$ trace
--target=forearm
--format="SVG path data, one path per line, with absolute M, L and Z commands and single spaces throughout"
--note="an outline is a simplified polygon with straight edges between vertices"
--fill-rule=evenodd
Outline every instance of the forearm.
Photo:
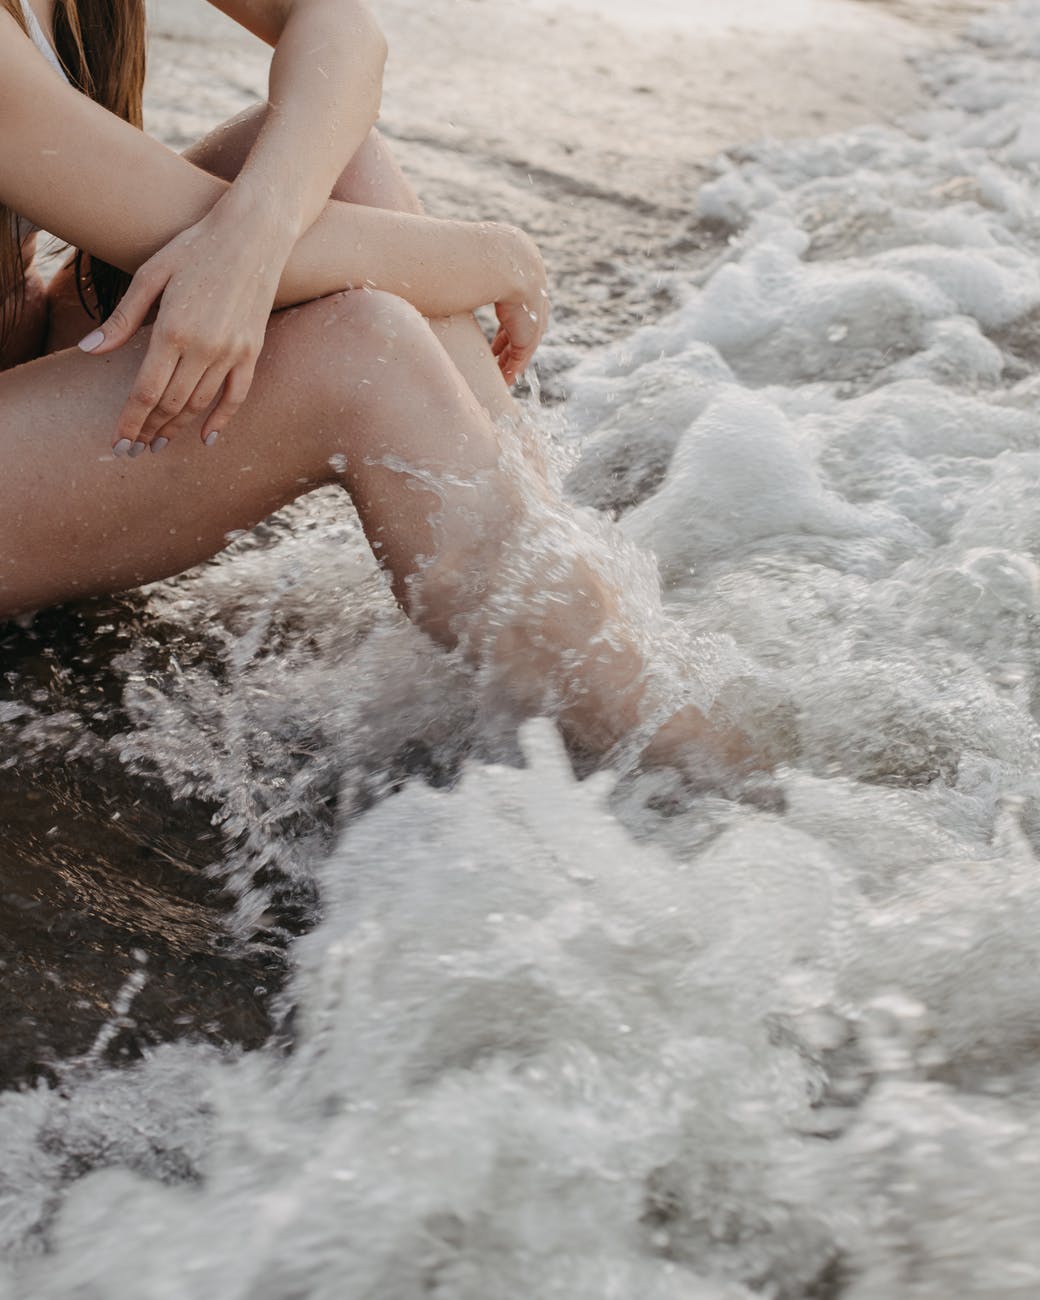
M 504 229 L 330 202 L 299 240 L 282 231 L 277 242 L 256 236 L 253 224 L 220 202 L 230 187 L 58 81 L 7 14 L 0 10 L 0 199 L 44 228 L 131 274 L 178 235 L 192 233 L 191 256 L 221 272 L 230 256 L 249 267 L 250 274 L 278 276 L 277 305 L 286 305 L 365 284 L 400 295 L 428 316 L 447 316 L 500 300 L 517 288 L 515 257 L 530 265 L 532 259 L 521 238 Z
M 448 221 L 332 201 L 292 249 L 280 282 L 275 305 L 286 306 L 347 288 L 367 287 L 387 291 L 405 299 L 428 317 L 453 316 L 508 297 L 516 287 L 519 268 L 514 259 L 514 247 L 519 250 L 520 234 L 498 225 Z
M 306 231 L 323 210 L 338 176 L 360 147 L 378 117 L 386 46 L 381 33 L 361 0 L 295 0 L 277 37 L 269 78 L 269 109 L 259 134 L 225 201 L 240 211 L 261 211 L 274 233 L 283 230 L 294 239 Z
M 25 114 L 25 130 L 0 136 L 0 199 L 63 239 L 132 274 L 175 237 L 211 214 L 229 186 L 67 89 L 60 97 L 69 108 L 67 137 L 59 142 Z M 245 225 L 234 225 L 229 212 L 224 215 L 230 234 L 228 240 L 197 242 L 195 256 L 223 258 L 236 240 L 243 256 L 282 267 L 276 303 L 281 307 L 348 288 L 368 285 L 402 295 L 426 315 L 442 317 L 498 300 L 510 269 L 503 255 L 509 242 L 501 228 L 445 221 L 329 201 L 317 222 L 297 241 L 287 238 L 283 248 L 253 248 Z M 98 187 L 97 155 L 114 159 L 104 186 Z

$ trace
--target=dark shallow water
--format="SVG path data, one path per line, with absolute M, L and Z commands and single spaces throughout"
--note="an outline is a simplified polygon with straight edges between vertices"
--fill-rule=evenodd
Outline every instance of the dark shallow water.
M 158 671 L 175 653 L 183 659 L 207 653 L 205 636 L 187 646 L 180 632 L 166 640 L 139 597 L 54 611 L 38 616 L 28 630 L 6 624 L 0 632 L 0 711 L 0 884 L 3 906 L 0 922 L 0 1015 L 5 1027 L 0 1050 L 0 1088 L 53 1076 L 57 1062 L 88 1052 L 110 1019 L 120 990 L 137 971 L 145 975 L 130 1016 L 121 1017 L 106 1037 L 105 1060 L 134 1059 L 147 1043 L 191 1036 L 254 1047 L 270 1034 L 269 997 L 280 985 L 284 971 L 283 944 L 291 909 L 283 909 L 278 928 L 247 942 L 234 939 L 228 925 L 230 900 L 213 871 L 225 849 L 224 835 L 212 825 L 213 808 L 203 800 L 173 799 L 160 781 L 127 770 L 118 759 L 118 739 L 129 723 L 121 707 L 125 677 L 112 662 L 132 643 L 152 646 Z

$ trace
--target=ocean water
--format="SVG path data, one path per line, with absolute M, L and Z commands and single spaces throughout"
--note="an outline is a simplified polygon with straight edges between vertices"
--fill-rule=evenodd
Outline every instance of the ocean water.
M 701 216 L 733 232 L 710 272 L 675 278 L 680 310 L 576 366 L 554 433 L 568 495 L 588 510 L 587 527 L 652 611 L 657 583 L 641 553 L 655 554 L 675 652 L 766 727 L 783 725 L 785 756 L 763 799 L 688 792 L 664 773 L 575 780 L 550 722 L 525 727 L 520 761 L 487 761 L 503 747 L 465 671 L 427 645 L 392 608 L 354 524 L 310 518 L 239 541 L 233 557 L 152 593 L 154 614 L 189 640 L 203 624 L 212 653 L 155 661 L 148 646 L 129 644 L 119 660 L 132 727 L 93 744 L 177 794 L 206 798 L 226 849 L 213 869 L 234 896 L 238 933 L 262 931 L 279 888 L 314 893 L 319 921 L 295 944 L 276 1037 L 264 1050 L 235 1054 L 189 1041 L 160 1047 L 120 1070 L 105 1063 L 106 1038 L 34 1089 L 0 1095 L 0 1297 L 21 1300 L 478 1300 L 525 1296 L 594 1300 L 797 1300 L 1027 1300 L 1040 1292 L 1040 749 L 1038 741 L 1040 230 L 1040 3 L 1030 0 L 987 16 L 962 48 L 928 63 L 938 106 L 905 130 L 869 128 L 810 142 L 760 145 L 726 162 L 701 195 Z M 31 701 L 4 718 L 31 745 L 65 744 L 67 719 L 34 715 Z M 109 1036 L 131 1019 L 151 976 L 143 957 L 127 979 Z

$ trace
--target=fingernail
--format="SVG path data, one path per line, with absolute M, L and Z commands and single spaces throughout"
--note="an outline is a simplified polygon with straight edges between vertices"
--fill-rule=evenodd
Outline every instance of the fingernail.
M 158 453 L 165 447 L 168 445 L 169 441 L 166 437 L 160 436 L 153 440 L 150 445 L 152 453 Z
M 143 453 L 147 450 L 147 444 L 140 441 L 136 441 L 131 444 L 128 455 L 132 458 L 135 458 Z
M 204 444 L 208 447 L 213 446 L 219 435 L 219 431 L 214 430 L 208 433 L 204 439 Z
M 122 438 L 113 446 L 113 451 L 116 456 L 127 456 L 132 445 L 129 439 Z
M 80 340 L 77 346 L 83 351 L 88 353 L 93 351 L 103 343 L 105 337 L 103 332 L 99 329 L 93 331 Z

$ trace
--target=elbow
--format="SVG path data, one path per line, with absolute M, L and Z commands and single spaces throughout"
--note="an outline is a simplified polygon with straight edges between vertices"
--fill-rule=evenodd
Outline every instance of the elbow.
M 381 85 L 384 71 L 389 51 L 388 42 L 382 30 L 373 18 L 371 22 L 371 36 L 373 51 L 373 64 L 376 70 Z
M 366 62 L 377 85 L 381 88 L 384 69 L 388 54 L 388 44 L 385 36 L 375 17 L 366 4 L 362 3 L 359 7 L 359 28 L 358 37 L 363 40 L 367 55 Z
M 371 35 L 372 47 L 372 64 L 376 88 L 376 118 L 378 116 L 382 93 L 384 71 L 389 52 L 388 43 L 383 32 L 373 18 Z
M 363 25 L 362 31 L 357 34 L 364 41 L 366 75 L 365 79 L 369 101 L 369 115 L 373 127 L 379 117 L 382 95 L 384 70 L 388 54 L 388 42 L 373 15 L 362 5 Z

